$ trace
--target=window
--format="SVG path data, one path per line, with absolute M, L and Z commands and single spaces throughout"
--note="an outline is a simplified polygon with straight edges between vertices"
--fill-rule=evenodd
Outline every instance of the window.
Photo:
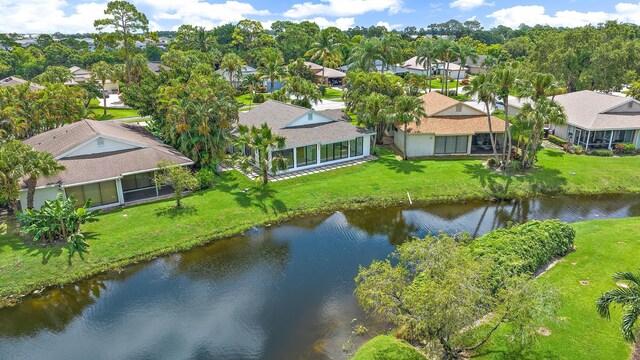
M 337 160 L 346 158 L 349 156 L 348 151 L 349 141 L 343 142 L 337 142 L 337 143 L 321 145 L 321 162 L 325 162 Z
M 97 141 L 97 145 L 101 147 L 102 146 L 104 146 L 104 139 L 102 138 L 98 138 Z
M 461 112 L 462 110 L 462 104 L 456 104 L 455 111 L 457 112 Z
M 82 207 L 87 200 L 91 200 L 91 205 L 92 207 L 116 203 L 118 202 L 118 195 L 115 181 L 105 181 L 107 182 L 96 183 L 66 188 L 65 187 L 66 196 L 69 197 L 73 194 L 77 201 L 76 207 Z
M 309 146 L 296 148 L 296 159 L 298 167 L 303 166 L 312 165 L 317 163 L 317 145 L 311 145 Z
M 435 154 L 462 154 L 467 153 L 468 141 L 468 136 L 436 136 L 435 149 Z
M 124 176 L 122 179 L 122 187 L 124 192 L 132 191 L 134 190 L 150 188 L 155 186 L 153 181 L 153 177 L 154 173 L 152 171 L 147 173 L 143 173 Z
M 294 167 L 293 149 L 284 149 L 286 150 L 273 151 L 272 154 L 272 158 L 278 156 L 282 156 L 285 160 L 287 165 L 287 169 L 290 169 Z
M 308 121 L 312 121 L 313 119 L 313 115 L 312 113 L 308 113 L 307 118 Z
M 350 141 L 350 157 L 359 156 L 363 155 L 363 137 L 359 137 L 355 139 Z
M 634 136 L 634 130 L 622 130 L 618 131 L 614 131 L 613 138 L 613 142 L 616 143 L 620 143 L 625 142 L 623 143 L 628 143 L 632 141 Z

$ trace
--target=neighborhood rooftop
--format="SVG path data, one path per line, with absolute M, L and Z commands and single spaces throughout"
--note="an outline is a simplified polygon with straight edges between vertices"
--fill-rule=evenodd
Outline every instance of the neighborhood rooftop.
M 640 103 L 633 99 L 595 92 L 585 90 L 556 96 L 555 100 L 563 106 L 567 115 L 567 122 L 576 126 L 591 130 L 635 129 L 640 129 Z M 631 104 L 633 111 L 625 112 L 625 107 L 614 113 L 610 111 L 625 104 Z

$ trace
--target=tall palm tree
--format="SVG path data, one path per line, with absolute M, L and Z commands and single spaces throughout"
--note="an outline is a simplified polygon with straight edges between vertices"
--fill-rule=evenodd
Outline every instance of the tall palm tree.
M 519 70 L 516 64 L 508 64 L 499 68 L 494 68 L 491 74 L 491 77 L 496 87 L 496 96 L 504 102 L 505 114 L 505 128 L 503 152 L 503 167 L 507 167 L 510 161 L 512 146 L 512 140 L 509 116 L 509 96 L 514 91 L 519 75 Z
M 357 69 L 368 72 L 376 71 L 376 61 L 384 61 L 381 54 L 382 50 L 382 46 L 378 38 L 369 38 L 361 41 L 353 50 L 347 62 L 350 64 L 350 68 Z
M 432 75 L 431 71 L 432 67 L 432 63 L 437 53 L 437 49 L 435 45 L 435 42 L 430 39 L 426 39 L 417 47 L 417 63 L 428 69 L 427 75 L 429 78 L 428 83 L 429 89 L 430 93 L 432 89 Z
M 274 92 L 275 81 L 281 81 L 285 77 L 286 73 L 284 65 L 284 61 L 281 55 L 277 53 L 271 53 L 263 62 L 261 66 L 258 67 L 258 73 L 261 79 L 265 80 L 269 80 L 270 84 L 270 92 Z
M 535 160 L 535 154 L 539 144 L 542 131 L 545 124 L 565 125 L 567 117 L 563 107 L 554 100 L 550 100 L 545 97 L 540 99 L 532 104 L 528 103 L 524 105 L 519 115 L 520 119 L 525 120 L 530 130 L 529 141 L 527 141 L 522 160 L 524 168 L 532 167 Z
M 246 85 L 251 94 L 251 101 L 250 106 L 254 105 L 253 104 L 253 100 L 256 96 L 257 88 L 261 86 L 262 85 L 262 81 L 260 76 L 256 74 L 251 74 L 246 76 L 243 80 L 243 84 Z
M 450 67 L 450 63 L 455 60 L 456 56 L 455 47 L 453 42 L 447 39 L 439 38 L 435 42 L 436 53 L 440 60 L 444 62 L 445 66 L 445 73 L 442 77 L 442 90 L 443 94 L 448 95 L 448 76 Z
M 233 81 L 233 76 L 242 70 L 242 68 L 246 65 L 244 61 L 241 57 L 234 53 L 231 52 L 224 55 L 221 62 L 220 67 L 227 72 L 229 79 L 230 84 L 235 87 Z
M 403 127 L 403 138 L 404 142 L 403 147 L 403 159 L 407 161 L 407 126 L 412 123 L 419 125 L 422 119 L 428 117 L 424 109 L 424 102 L 422 98 L 406 95 L 402 95 L 394 99 L 393 113 L 391 119 L 397 124 L 401 124 Z
M 280 149 L 285 146 L 285 137 L 274 134 L 267 124 L 263 123 L 260 127 L 253 126 L 249 129 L 246 125 L 238 124 L 238 135 L 235 139 L 234 145 L 239 148 L 249 150 L 250 155 L 244 155 L 244 151 L 235 153 L 235 162 L 244 172 L 249 172 L 256 166 L 260 175 L 257 179 L 266 187 L 269 173 L 274 174 L 278 171 L 286 169 L 288 165 L 286 159 L 279 154 L 273 154 L 273 150 Z
M 94 64 L 91 69 L 91 76 L 94 81 L 100 82 L 101 86 L 101 91 L 103 99 L 103 115 L 107 115 L 107 95 L 104 89 L 107 81 L 114 78 L 114 72 L 110 64 L 104 61 L 101 61 Z
M 38 179 L 42 177 L 47 177 L 52 176 L 66 169 L 64 166 L 60 164 L 54 159 L 53 155 L 47 152 L 40 152 L 30 148 L 23 153 L 21 162 L 22 172 L 26 177 L 24 181 L 27 186 L 27 209 L 33 209 L 35 191 Z
M 480 74 L 472 79 L 469 85 L 464 88 L 470 96 L 476 96 L 478 101 L 484 104 L 486 112 L 493 154 L 497 164 L 499 163 L 496 142 L 492 127 L 491 114 L 491 110 L 496 101 L 496 90 L 495 85 L 488 74 Z
M 335 59 L 341 56 L 340 48 L 341 44 L 335 40 L 335 35 L 326 28 L 318 33 L 318 37 L 309 50 L 305 54 L 305 56 L 310 56 L 310 60 L 321 59 L 323 68 L 322 69 L 322 80 L 327 82 L 328 86 L 328 79 L 325 79 L 325 68 L 327 65 L 327 60 Z
M 374 143 L 381 144 L 383 135 L 390 122 L 390 108 L 392 104 L 391 100 L 388 96 L 375 92 L 367 96 L 363 97 L 356 107 L 355 113 L 358 119 L 358 123 L 364 125 L 368 128 L 376 131 L 376 138 Z
M 389 69 L 389 65 L 397 64 L 404 61 L 404 57 L 402 45 L 402 41 L 401 37 L 397 33 L 393 33 L 387 32 L 381 37 L 380 42 L 380 52 L 382 64 L 381 72 L 385 72 Z
M 640 316 L 640 271 L 636 272 L 618 272 L 612 277 L 616 281 L 627 282 L 627 287 L 618 285 L 618 287 L 603 294 L 596 300 L 596 307 L 599 314 L 605 318 L 610 319 L 610 308 L 612 304 L 621 306 L 623 311 L 621 328 L 623 337 L 626 341 L 633 342 L 637 341 L 634 332 L 634 328 Z
M 458 95 L 459 78 L 462 68 L 465 68 L 467 64 L 467 61 L 473 61 L 473 62 L 477 61 L 478 57 L 474 47 L 470 44 L 466 43 L 456 44 L 456 53 L 459 60 L 459 65 L 460 65 L 456 79 L 456 95 Z

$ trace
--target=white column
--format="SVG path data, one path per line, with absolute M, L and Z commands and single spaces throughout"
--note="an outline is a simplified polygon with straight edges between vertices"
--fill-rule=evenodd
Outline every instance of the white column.
M 612 144 L 614 131 L 612 130 L 611 132 L 609 144 L 608 149 L 611 149 L 612 148 Z
M 468 137 L 468 141 L 467 154 L 469 155 L 471 154 L 471 150 L 472 142 L 473 135 L 469 135 Z
M 586 151 L 588 150 L 589 142 L 590 135 L 590 131 L 587 131 L 587 136 L 584 150 Z
M 124 196 L 122 188 L 121 179 L 116 179 L 116 187 L 119 204 L 124 204 Z
M 316 146 L 317 152 L 317 164 L 320 164 L 321 162 L 321 144 L 317 144 Z
M 297 168 L 297 148 L 294 147 L 293 150 L 293 169 Z

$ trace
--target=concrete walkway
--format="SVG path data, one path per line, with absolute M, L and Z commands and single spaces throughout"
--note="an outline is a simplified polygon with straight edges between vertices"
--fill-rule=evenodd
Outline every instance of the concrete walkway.
M 320 173 L 336 169 L 358 165 L 377 159 L 374 155 L 368 157 L 356 159 L 334 164 L 327 165 L 309 169 L 296 171 L 290 173 L 275 175 L 269 175 L 269 181 L 273 182 L 295 178 L 308 175 Z M 232 166 L 224 164 L 219 167 L 220 171 L 226 171 L 235 170 L 243 172 Z M 254 181 L 259 176 L 257 172 L 253 171 L 249 174 L 243 173 L 249 178 Z

